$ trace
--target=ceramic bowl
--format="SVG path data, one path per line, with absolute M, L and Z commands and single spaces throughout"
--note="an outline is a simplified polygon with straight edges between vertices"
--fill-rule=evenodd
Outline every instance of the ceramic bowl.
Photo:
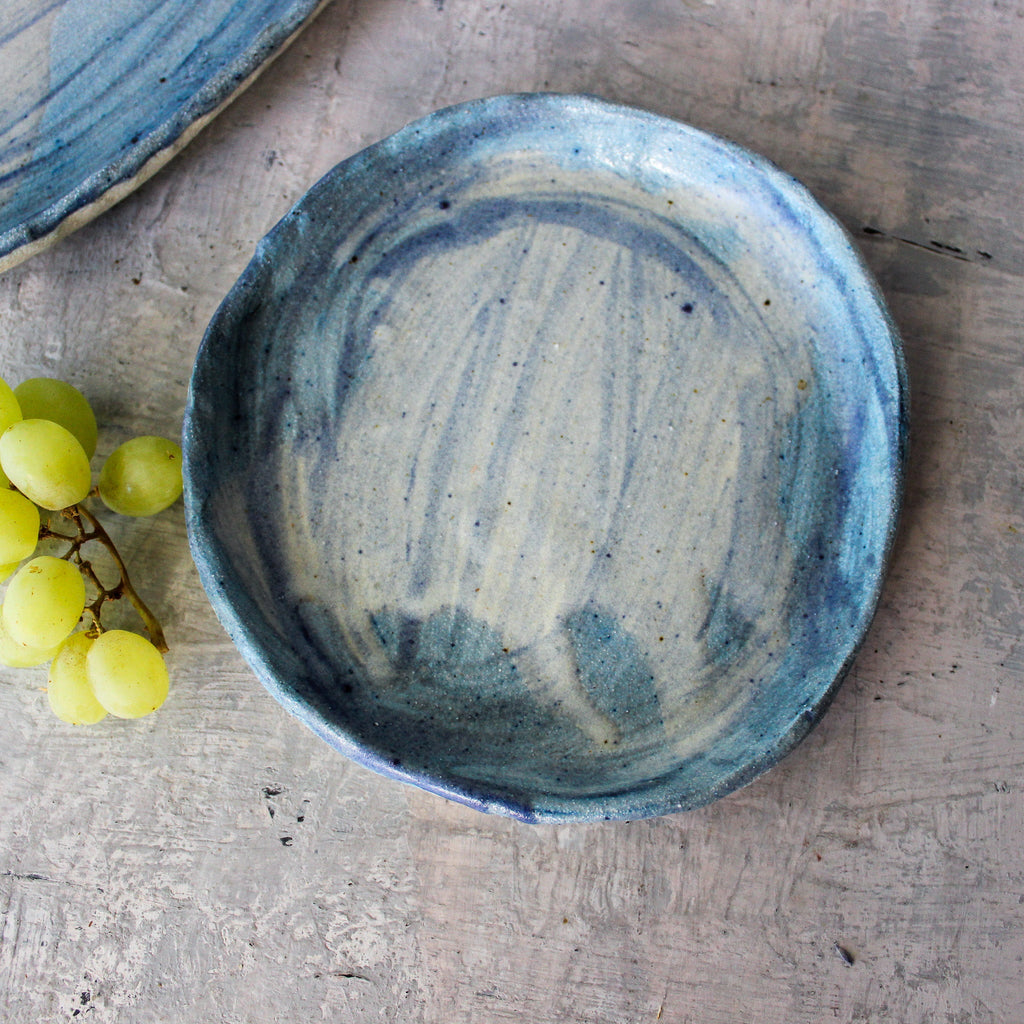
M 325 0 L 102 0 L 18 0 L 0 19 L 0 271 L 14 265 L 80 226 L 130 192 L 178 152 L 227 102 L 240 92 L 322 6 Z
M 281 703 L 341 752 L 378 771 L 481 809 L 537 822 L 637 818 L 695 808 L 747 783 L 795 746 L 821 716 L 864 636 L 876 606 L 897 518 L 906 430 L 905 380 L 899 341 L 877 291 L 844 233 L 799 184 L 744 149 L 668 119 L 579 96 L 521 95 L 488 99 L 437 112 L 339 164 L 271 231 L 209 325 L 193 372 L 185 432 L 187 517 L 195 560 L 215 611 L 260 678 Z

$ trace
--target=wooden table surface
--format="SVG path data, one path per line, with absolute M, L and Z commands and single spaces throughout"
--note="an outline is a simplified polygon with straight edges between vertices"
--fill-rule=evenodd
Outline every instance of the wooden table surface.
M 269 227 L 334 163 L 432 109 L 474 97 L 521 90 L 585 91 L 682 119 L 758 150 L 804 182 L 846 225 L 878 278 L 906 344 L 914 420 L 904 515 L 883 600 L 863 650 L 824 721 L 795 753 L 751 786 L 699 811 L 638 823 L 532 827 L 457 806 L 349 764 L 285 713 L 264 691 L 215 620 L 189 556 L 182 508 L 117 529 L 137 580 L 163 619 L 171 645 L 172 697 L 152 718 L 75 729 L 52 718 L 44 698 L 45 670 L 0 672 L 0 1016 L 4 1021 L 187 1022 L 651 1022 L 914 1022 L 1002 1024 L 1024 1021 L 1024 601 L 1024 342 L 1024 4 L 1016 0 L 335 0 L 281 58 L 163 171 L 97 221 L 0 277 L 0 375 L 13 382 L 38 374 L 66 377 L 90 396 L 101 420 L 101 454 L 134 433 L 178 434 L 193 357 L 207 321 Z

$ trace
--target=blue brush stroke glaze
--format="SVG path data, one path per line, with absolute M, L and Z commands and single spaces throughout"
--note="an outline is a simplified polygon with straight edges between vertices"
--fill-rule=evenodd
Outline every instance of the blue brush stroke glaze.
M 906 378 L 898 337 L 875 287 L 842 231 L 791 178 L 740 148 L 681 124 L 591 98 L 525 94 L 480 101 L 436 113 L 346 161 L 320 181 L 266 239 L 209 326 L 193 372 L 184 438 L 187 518 L 196 564 L 218 616 L 272 694 L 324 739 L 363 765 L 475 807 L 535 822 L 645 817 L 700 806 L 751 780 L 793 748 L 821 717 L 861 643 L 877 603 L 899 510 L 907 430 Z
M 19 21 L 0 25 L 0 235 L 0 258 L 53 232 L 69 216 L 102 198 L 113 186 L 132 181 L 150 159 L 173 146 L 192 125 L 215 110 L 270 58 L 319 6 L 321 0 L 179 0 L 123 0 L 107 4 L 89 0 L 36 0 L 18 5 Z
M 622 628 L 616 615 L 592 604 L 572 611 L 565 617 L 564 625 L 573 646 L 581 684 L 596 707 L 613 719 L 628 728 L 657 731 L 661 724 L 660 706 L 653 673 L 634 637 Z

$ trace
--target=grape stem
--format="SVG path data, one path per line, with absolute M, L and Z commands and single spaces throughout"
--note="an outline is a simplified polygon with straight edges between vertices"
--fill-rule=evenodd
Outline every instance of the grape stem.
M 152 643 L 162 653 L 167 653 L 168 649 L 161 625 L 134 588 L 130 580 L 126 566 L 113 541 L 100 522 L 83 504 L 79 503 L 63 510 L 63 514 L 74 522 L 77 532 L 74 537 L 43 526 L 40 532 L 41 537 L 69 541 L 70 547 L 64 558 L 73 558 L 83 574 L 97 589 L 97 597 L 86 609 L 93 619 L 94 629 L 101 632 L 103 628 L 100 620 L 101 610 L 104 603 L 126 597 L 142 620 Z M 113 588 L 106 587 L 98 577 L 90 562 L 82 558 L 81 551 L 83 545 L 95 540 L 106 549 L 119 573 L 119 581 Z

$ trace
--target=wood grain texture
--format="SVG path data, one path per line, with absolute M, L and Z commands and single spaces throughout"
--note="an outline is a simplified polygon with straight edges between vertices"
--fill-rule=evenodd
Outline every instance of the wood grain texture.
M 2 672 L 0 689 L 0 1018 L 13 1021 L 180 1022 L 679 1022 L 1003 1022 L 1023 1019 L 1024 657 L 1024 557 L 1021 304 L 1024 245 L 1023 4 L 934 0 L 705 3 L 698 0 L 336 0 L 289 52 L 167 168 L 100 220 L 0 278 L 0 374 L 13 381 L 41 373 L 68 377 L 96 402 L 103 454 L 132 433 L 177 433 L 192 359 L 204 326 L 264 232 L 337 160 L 440 105 L 520 88 L 592 92 L 710 128 L 765 154 L 805 182 L 853 233 L 881 284 L 905 339 L 913 396 L 913 436 L 905 512 L 887 588 L 865 648 L 820 728 L 776 769 L 746 789 L 699 812 L 627 825 L 531 827 L 482 815 L 384 780 L 341 760 L 265 695 L 212 616 L 188 556 L 180 505 L 152 522 L 118 526 L 128 560 L 169 633 L 174 691 L 153 719 L 75 730 L 54 720 L 45 705 L 43 672 Z

